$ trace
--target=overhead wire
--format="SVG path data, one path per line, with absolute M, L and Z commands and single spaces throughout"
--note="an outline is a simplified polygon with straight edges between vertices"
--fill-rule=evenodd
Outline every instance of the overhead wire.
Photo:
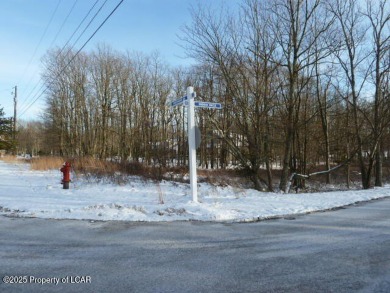
M 80 28 L 96 5 L 100 0 L 96 0 L 95 2 L 89 10 L 87 14 L 84 17 L 78 26 L 74 31 L 65 44 L 60 51 L 59 54 L 65 49 L 73 37 L 77 32 Z M 83 34 L 85 30 L 84 30 L 76 41 L 74 42 L 72 47 L 76 44 L 82 34 Z
M 59 29 L 54 38 L 49 47 L 50 47 L 54 44 L 62 30 L 65 24 L 69 18 L 69 17 L 73 11 L 76 5 L 79 0 L 75 0 L 72 6 L 64 20 L 61 25 Z
M 87 25 L 73 44 L 69 50 L 68 53 L 72 50 L 75 45 L 79 40 L 85 32 L 89 27 L 96 17 L 100 12 L 107 2 L 109 0 L 105 0 L 103 4 L 102 4 L 98 10 L 88 23 Z M 59 54 L 62 53 L 63 50 L 61 50 Z M 63 47 L 64 50 L 67 44 Z
M 43 36 L 46 35 L 48 28 L 53 20 L 56 13 L 62 0 L 59 0 L 53 14 L 52 15 L 50 20 L 43 34 L 39 43 L 34 52 L 32 57 L 26 70 L 28 70 L 29 67 L 36 54 L 38 48 L 43 39 Z M 69 17 L 75 6 L 78 1 L 79 0 L 75 0 L 75 1 L 71 9 L 61 25 L 60 28 L 51 43 L 50 48 L 56 40 L 62 30 L 63 27 Z M 31 76 L 25 88 L 21 94 L 23 96 L 26 91 L 29 87 L 34 77 L 37 74 L 38 70 L 38 68 Z M 27 99 L 24 99 L 20 106 L 22 109 L 28 99 L 29 95 L 28 94 Z M 35 90 L 39 83 L 38 83 L 34 86 L 33 90 Z
M 64 71 L 73 61 L 89 42 L 96 34 L 101 28 L 115 12 L 120 6 L 124 1 L 125 0 L 121 0 L 110 13 L 103 21 L 87 40 L 83 45 L 75 54 L 71 59 L 60 71 L 55 77 L 57 77 L 63 73 Z M 43 96 L 48 88 L 46 85 L 42 85 L 42 86 L 39 91 L 40 92 L 43 87 L 47 87 L 27 106 L 27 107 L 20 115 L 19 117 L 23 116 L 38 100 L 39 98 Z
M 66 56 L 68 56 L 71 51 L 79 40 L 84 34 L 96 17 L 100 12 L 106 4 L 108 0 L 105 0 L 95 14 L 88 23 L 84 29 L 80 34 L 76 41 L 74 41 L 73 45 L 70 47 Z M 43 83 L 37 92 L 31 99 L 33 101 L 45 86 Z M 67 42 L 62 48 L 58 54 L 56 55 L 58 56 L 63 52 L 69 42 Z M 97 0 L 90 10 L 89 9 L 88 16 L 90 12 L 95 6 L 99 1 L 100 0 Z M 64 70 L 67 67 L 74 58 L 65 66 Z M 38 85 L 37 83 L 36 86 L 35 85 L 34 90 Z M 24 110 L 23 108 L 22 113 L 24 113 L 25 109 Z M 57 75 L 59 75 L 63 72 L 61 72 Z M 86 17 L 85 17 L 82 22 L 83 22 Z M 74 35 L 73 33 L 71 37 Z M 77 27 L 76 31 L 78 29 Z M 71 39 L 67 40 L 70 41 L 70 40 Z M 32 106 L 31 104 L 30 108 Z M 32 103 L 33 104 L 36 102 Z
M 34 59 L 37 52 L 52 22 L 62 0 L 58 0 L 58 2 L 53 12 L 47 25 L 46 26 L 44 31 L 29 61 L 21 76 L 20 80 L 16 83 L 19 83 L 21 79 L 22 79 L 29 68 L 30 67 L 33 60 Z
M 97 16 L 100 12 L 107 2 L 109 0 L 105 0 L 98 10 L 94 15 L 82 32 L 81 32 L 79 36 L 68 51 L 66 55 L 67 56 L 71 51 L 81 37 L 85 32 L 86 30 Z M 25 113 L 42 95 L 45 91 L 41 92 L 45 86 L 45 84 L 41 84 L 41 86 L 34 96 L 30 99 L 34 102 L 30 102 L 26 108 L 21 111 L 22 113 L 21 115 Z M 60 71 L 57 75 L 58 76 L 61 74 L 74 58 L 63 68 Z M 57 55 L 58 56 L 63 52 L 66 47 L 66 45 L 65 44 Z M 90 10 L 89 9 L 88 15 L 97 3 L 100 0 L 97 0 Z M 35 89 L 39 84 L 38 82 L 34 88 Z M 82 22 L 83 22 L 86 17 L 85 17 Z M 78 29 L 79 28 L 75 29 L 78 30 Z M 73 33 L 72 36 L 74 35 Z
M 39 80 L 35 85 L 34 87 L 27 96 L 27 98 L 23 101 L 25 101 L 21 107 L 21 112 L 24 113 L 26 109 L 31 102 L 33 100 L 37 97 L 45 85 L 41 84 L 41 80 Z M 83 19 L 73 33 L 68 39 L 66 43 L 61 49 L 57 56 L 59 56 L 69 43 L 73 37 L 77 32 L 86 19 L 89 15 L 96 5 L 100 0 L 96 0 L 95 2 L 84 17 Z M 72 48 L 74 47 L 80 37 L 84 34 L 85 30 L 80 34 L 80 35 L 78 39 L 73 43 Z M 39 85 L 41 85 L 39 89 L 36 92 L 34 96 L 33 94 L 36 89 Z M 99 12 L 101 9 L 105 3 L 100 7 Z M 93 19 L 96 17 L 97 13 L 96 13 L 93 18 Z M 87 26 L 91 25 L 89 23 Z M 70 10 L 73 10 L 73 6 L 72 9 Z M 76 0 L 77 3 L 78 0 Z
M 85 21 L 92 11 L 96 5 L 100 0 L 96 0 L 95 2 L 84 17 L 72 34 L 68 39 L 64 46 L 63 46 L 58 54 L 59 56 L 69 43 L 73 37 L 77 32 L 81 26 Z M 41 80 L 39 80 L 32 89 L 27 96 L 27 97 L 21 105 L 20 107 L 22 112 L 25 110 L 24 106 L 32 101 L 28 100 L 33 100 L 38 94 L 42 89 L 45 85 L 41 85 L 41 86 L 34 96 L 33 94 L 40 83 Z M 67 19 L 73 10 L 78 0 L 76 0 L 66 18 Z M 51 44 L 50 46 L 52 46 L 54 42 L 55 39 L 57 39 L 58 32 L 55 38 Z M 30 85 L 33 76 L 32 76 L 26 88 Z M 62 30 L 62 27 L 66 21 L 65 19 L 63 23 L 61 26 L 60 30 Z M 78 42 L 76 41 L 75 41 L 72 47 Z M 79 37 L 80 38 L 83 33 L 81 33 Z M 94 17 L 95 18 L 96 17 L 96 13 Z M 23 91 L 22 96 L 24 93 Z
M 123 2 L 125 0 L 121 0 L 117 5 L 105 19 L 94 32 L 84 44 L 77 52 L 73 57 L 68 63 L 66 66 L 66 67 L 69 66 L 69 65 L 81 51 L 95 35 L 107 21 L 119 7 Z

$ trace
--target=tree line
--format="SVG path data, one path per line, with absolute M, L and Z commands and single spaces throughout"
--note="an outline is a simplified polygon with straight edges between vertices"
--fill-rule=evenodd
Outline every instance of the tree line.
M 202 134 L 202 142 L 198 152 L 198 166 L 205 168 L 226 168 L 238 166 L 247 170 L 257 190 L 287 190 L 292 173 L 306 175 L 315 170 L 331 170 L 336 165 L 345 163 L 349 172 L 349 162 L 358 166 L 363 188 L 383 185 L 383 162 L 390 156 L 390 71 L 390 6 L 387 0 L 370 1 L 342 0 L 243 0 L 238 10 L 198 6 L 191 8 L 192 22 L 183 27 L 179 40 L 189 56 L 197 62 L 189 68 L 173 68 L 167 65 L 157 53 L 147 55 L 139 53 L 118 52 L 106 45 L 100 45 L 92 52 L 75 55 L 74 51 L 57 49 L 49 51 L 43 59 L 46 90 L 46 105 L 40 130 L 42 139 L 37 149 L 43 153 L 67 156 L 95 156 L 103 159 L 136 160 L 150 165 L 167 166 L 183 166 L 188 163 L 185 107 L 170 108 L 170 102 L 184 95 L 187 86 L 194 86 L 199 100 L 223 103 L 221 111 L 202 109 L 197 110 L 197 122 Z M 330 172 L 325 172 L 326 180 L 330 183 Z M 22 143 L 33 148 L 31 141 Z

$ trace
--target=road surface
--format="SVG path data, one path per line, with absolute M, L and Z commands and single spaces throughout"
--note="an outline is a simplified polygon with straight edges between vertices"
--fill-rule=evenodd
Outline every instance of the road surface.
M 156 223 L 106 222 L 12 218 L 0 216 L 0 292 L 390 292 L 390 199 L 382 199 L 338 210 L 245 224 L 235 223 L 176 222 Z

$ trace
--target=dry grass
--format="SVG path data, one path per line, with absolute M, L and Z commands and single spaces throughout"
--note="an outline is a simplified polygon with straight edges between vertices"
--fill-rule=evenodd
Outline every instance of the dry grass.
M 45 170 L 60 169 L 62 166 L 65 160 L 63 158 L 59 157 L 36 157 L 38 158 L 33 158 L 29 161 L 31 165 L 31 169 L 34 170 Z
M 5 156 L 1 156 L 0 159 L 1 160 L 7 163 L 15 163 L 19 162 L 16 156 L 10 155 L 3 155 Z
M 119 178 L 121 174 L 132 175 L 137 175 L 145 178 L 156 179 L 157 174 L 160 174 L 149 168 L 145 167 L 140 163 L 136 162 L 125 162 L 121 163 L 98 159 L 91 157 L 70 158 L 72 159 L 60 157 L 39 157 L 29 160 L 32 170 L 43 170 L 60 169 L 65 161 L 71 162 L 72 171 L 79 174 L 84 174 L 88 176 L 93 176 L 101 178 L 104 177 L 115 179 L 115 181 L 122 180 Z
M 188 179 L 184 179 L 188 172 L 188 167 L 156 167 L 146 166 L 139 162 L 134 161 L 130 162 L 114 162 L 106 160 L 102 160 L 91 157 L 87 157 L 73 158 L 69 159 L 60 157 L 38 157 L 30 160 L 32 170 L 51 170 L 49 169 L 59 170 L 65 161 L 69 161 L 72 167 L 72 171 L 76 174 L 82 174 L 89 177 L 90 176 L 108 179 L 119 184 L 126 183 L 126 175 L 135 175 L 145 179 L 149 179 L 158 183 L 162 179 L 180 182 L 188 182 Z M 198 170 L 199 182 L 208 182 L 217 186 L 235 185 L 242 186 L 243 182 L 249 183 L 245 179 L 245 175 L 239 172 L 230 170 Z M 159 201 L 164 202 L 163 194 L 159 190 Z
M 164 179 L 169 181 L 184 182 L 188 183 L 188 167 L 155 167 L 147 166 L 135 161 L 129 162 L 115 162 L 88 157 L 67 159 L 60 157 L 39 157 L 26 161 L 31 163 L 32 170 L 48 170 L 52 169 L 59 170 L 65 161 L 69 161 L 72 167 L 72 171 L 77 175 L 82 174 L 88 177 L 108 180 L 118 184 L 126 183 L 129 179 L 128 175 L 133 175 L 156 182 L 159 199 L 159 203 L 164 202 L 164 195 L 158 183 Z M 216 186 L 230 186 L 241 189 L 246 188 L 253 188 L 253 184 L 245 170 L 224 170 L 220 169 L 214 170 L 206 170 L 198 169 L 198 182 L 206 182 Z M 345 185 L 345 168 L 341 168 L 332 174 L 332 183 L 337 186 L 341 186 Z M 317 186 L 325 186 L 325 175 L 312 178 L 306 182 L 308 191 Z M 360 179 L 358 166 L 351 165 L 351 184 L 359 183 Z M 390 177 L 390 161 L 384 163 L 384 179 Z M 1 160 L 14 163 L 20 160 L 13 156 L 3 156 Z M 275 189 L 277 189 L 278 178 L 280 177 L 280 170 L 273 171 Z M 264 178 L 267 178 L 264 170 L 260 175 Z
M 85 157 L 81 158 L 76 158 L 68 161 L 70 161 L 72 165 L 72 168 L 78 172 L 86 174 L 93 174 L 97 176 L 108 176 L 120 173 L 124 174 L 144 176 L 147 177 L 146 170 L 141 163 L 135 162 L 125 162 L 119 163 L 106 160 L 102 160 L 91 157 Z

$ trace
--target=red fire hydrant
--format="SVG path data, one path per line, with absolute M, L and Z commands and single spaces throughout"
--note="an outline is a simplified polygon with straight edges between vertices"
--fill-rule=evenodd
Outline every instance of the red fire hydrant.
M 60 170 L 63 174 L 62 185 L 63 183 L 63 189 L 69 189 L 70 176 L 71 165 L 70 162 L 65 162 L 63 166 Z

